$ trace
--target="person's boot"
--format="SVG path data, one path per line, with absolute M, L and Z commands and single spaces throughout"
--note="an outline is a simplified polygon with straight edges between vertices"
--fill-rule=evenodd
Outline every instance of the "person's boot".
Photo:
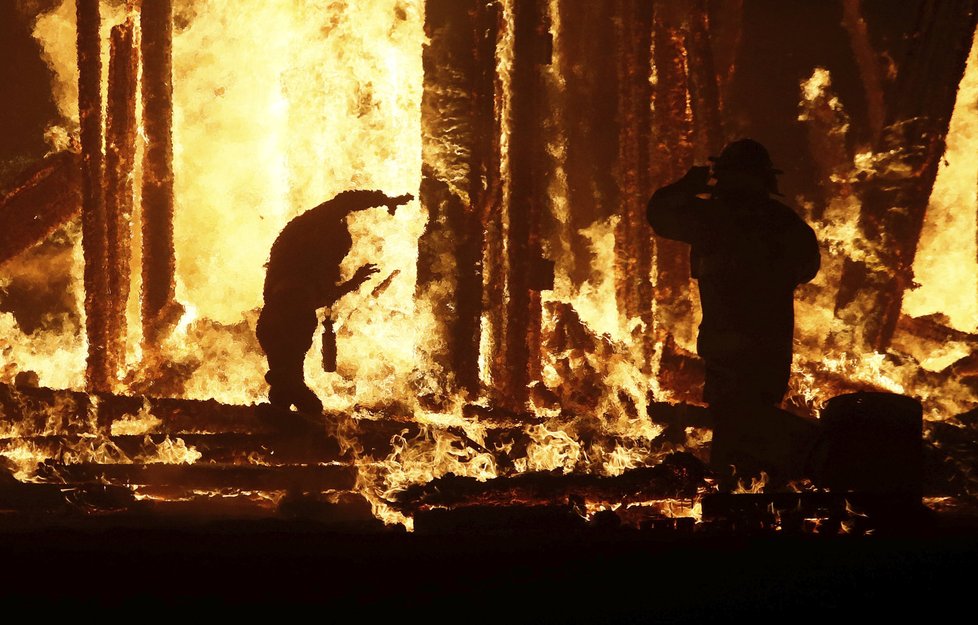
M 304 384 L 301 387 L 296 389 L 292 397 L 292 402 L 298 411 L 311 414 L 321 414 L 323 411 L 323 404 L 314 391 Z
M 270 405 L 286 410 L 290 410 L 293 404 L 299 412 L 318 414 L 323 413 L 323 404 L 316 394 L 301 380 L 282 380 L 268 372 L 265 377 L 270 387 L 268 396 Z

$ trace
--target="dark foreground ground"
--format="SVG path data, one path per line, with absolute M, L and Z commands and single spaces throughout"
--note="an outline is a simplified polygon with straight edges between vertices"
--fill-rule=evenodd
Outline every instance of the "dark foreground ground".
M 978 523 L 963 519 L 943 520 L 924 529 L 870 536 L 696 531 L 655 532 L 616 528 L 561 529 L 542 531 L 448 531 L 414 532 L 328 528 L 310 521 L 272 519 L 241 521 L 108 518 L 62 523 L 7 519 L 0 537 L 0 598 L 8 615 L 21 608 L 46 621 L 71 616 L 175 620 L 204 618 L 218 610 L 227 617 L 292 617 L 328 622 L 572 623 L 671 622 L 708 623 L 748 618 L 770 622 L 841 622 L 898 617 L 937 620 L 956 613 L 972 614 L 978 569 Z

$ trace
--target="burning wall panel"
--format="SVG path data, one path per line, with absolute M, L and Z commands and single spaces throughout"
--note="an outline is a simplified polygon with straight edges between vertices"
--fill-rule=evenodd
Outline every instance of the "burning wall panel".
M 462 388 L 472 397 L 479 396 L 481 331 L 483 292 L 483 253 L 488 215 L 498 210 L 501 199 L 498 129 L 500 112 L 495 107 L 496 53 L 501 17 L 498 5 L 487 2 L 428 2 L 425 6 L 428 41 L 423 53 L 425 90 L 422 102 L 423 159 L 425 163 L 421 187 L 421 201 L 428 211 L 428 222 L 419 242 L 417 298 L 431 306 L 432 324 L 438 336 L 429 338 L 423 352 L 435 367 L 427 371 L 445 391 Z

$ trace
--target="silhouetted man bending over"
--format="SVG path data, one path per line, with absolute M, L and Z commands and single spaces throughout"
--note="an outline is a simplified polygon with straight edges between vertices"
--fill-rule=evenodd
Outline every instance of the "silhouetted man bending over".
M 771 419 L 761 419 L 780 404 L 787 389 L 792 358 L 794 288 L 814 278 L 820 266 L 820 252 L 814 232 L 790 207 L 770 197 L 778 193 L 777 174 L 766 149 L 755 141 L 746 138 L 729 144 L 713 162 L 714 185 L 710 187 L 710 167 L 692 167 L 681 179 L 655 192 L 648 204 L 648 222 L 661 237 L 691 243 L 691 276 L 698 281 L 703 314 L 696 347 L 706 366 L 704 397 L 715 420 L 710 464 L 725 470 L 732 464 L 750 471 L 770 450 L 751 449 L 751 440 L 758 440 L 751 428 L 769 427 Z
M 356 290 L 379 269 L 373 264 L 362 265 L 348 281 L 340 282 L 340 265 L 354 243 L 345 220 L 350 213 L 384 205 L 393 216 L 397 207 L 414 198 L 410 195 L 390 197 L 379 191 L 355 190 L 344 192 L 296 217 L 285 226 L 272 245 L 264 286 L 264 304 L 257 323 L 256 335 L 268 361 L 269 402 L 273 405 L 288 409 L 293 405 L 301 412 L 321 412 L 323 408 L 320 398 L 304 383 L 304 358 L 311 346 L 317 323 L 317 310 L 330 306 L 345 295 Z

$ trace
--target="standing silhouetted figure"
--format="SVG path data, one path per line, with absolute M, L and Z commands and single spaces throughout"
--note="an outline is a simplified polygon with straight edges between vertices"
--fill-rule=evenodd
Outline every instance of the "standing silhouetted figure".
M 344 192 L 296 217 L 285 226 L 272 245 L 264 286 L 264 304 L 257 323 L 256 335 L 268 361 L 269 402 L 273 405 L 288 409 L 291 405 L 304 412 L 321 412 L 323 407 L 319 397 L 305 384 L 303 364 L 317 326 L 317 311 L 332 304 L 345 295 L 356 290 L 378 270 L 373 264 L 364 264 L 345 282 L 340 281 L 340 265 L 354 243 L 345 220 L 351 212 L 387 205 L 389 214 L 393 215 L 397 207 L 412 199 L 411 195 L 391 197 L 379 191 L 355 190 Z
M 757 141 L 742 139 L 729 144 L 718 157 L 712 157 L 714 185 L 710 186 L 711 168 L 704 166 L 692 167 L 681 179 L 656 191 L 648 203 L 648 221 L 658 236 L 691 243 L 691 276 L 698 281 L 702 314 L 696 348 L 706 367 L 704 400 L 708 403 L 715 422 L 710 463 L 723 470 L 733 463 L 746 471 L 782 453 L 778 450 L 758 449 L 767 434 L 757 430 L 772 427 L 771 414 L 781 402 L 787 389 L 792 358 L 794 288 L 814 278 L 820 266 L 820 252 L 814 232 L 791 208 L 770 196 L 778 193 L 777 174 L 766 149 Z

